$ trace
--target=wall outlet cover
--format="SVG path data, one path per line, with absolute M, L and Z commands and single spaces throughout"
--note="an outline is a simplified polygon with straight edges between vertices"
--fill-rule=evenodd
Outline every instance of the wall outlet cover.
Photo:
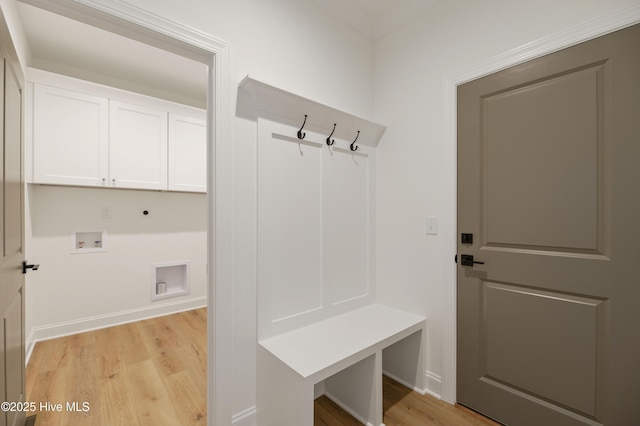
M 433 216 L 430 216 L 426 218 L 426 234 L 429 235 L 437 235 L 438 233 L 438 228 L 437 217 Z

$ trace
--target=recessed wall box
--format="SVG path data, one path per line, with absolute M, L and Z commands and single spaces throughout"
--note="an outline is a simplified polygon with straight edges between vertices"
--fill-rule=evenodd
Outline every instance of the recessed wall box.
M 98 231 L 72 231 L 70 237 L 70 253 L 73 254 L 85 253 L 106 252 L 106 240 L 107 234 L 105 230 Z
M 190 294 L 190 261 L 182 261 L 180 262 L 171 262 L 167 263 L 153 264 L 151 268 L 151 297 L 152 301 L 158 300 Z

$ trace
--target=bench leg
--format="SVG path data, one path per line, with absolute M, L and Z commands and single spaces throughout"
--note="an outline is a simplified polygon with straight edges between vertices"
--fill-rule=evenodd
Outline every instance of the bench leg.
M 411 389 L 424 394 L 426 386 L 425 382 L 426 374 L 426 368 L 424 363 L 426 348 L 426 327 L 421 330 L 416 332 L 388 347 L 383 350 L 383 372 L 392 379 Z
M 258 344 L 257 359 L 257 426 L 313 426 L 314 385 L 304 379 Z

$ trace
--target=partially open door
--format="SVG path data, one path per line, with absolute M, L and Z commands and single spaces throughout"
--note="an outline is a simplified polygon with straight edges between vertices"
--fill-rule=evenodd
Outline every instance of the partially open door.
M 24 402 L 25 388 L 25 372 L 24 275 L 23 271 L 24 253 L 24 187 L 22 161 L 22 85 L 24 80 L 4 17 L 0 10 L 0 46 L 2 53 L 2 62 L 0 66 L 0 135 L 2 147 L 0 153 L 0 312 L 2 319 L 0 326 L 0 402 L 5 403 L 0 412 L 0 426 L 23 425 L 26 412 L 16 403 Z

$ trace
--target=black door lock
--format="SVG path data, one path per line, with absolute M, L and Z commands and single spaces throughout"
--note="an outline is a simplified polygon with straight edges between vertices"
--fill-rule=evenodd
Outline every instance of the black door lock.
M 473 255 L 468 255 L 462 254 L 461 257 L 461 265 L 464 266 L 472 266 L 475 264 L 484 264 L 484 262 L 479 261 L 475 261 Z
M 461 243 L 464 244 L 473 244 L 473 234 L 471 233 L 462 233 L 461 236 Z
M 26 260 L 25 262 L 24 260 L 22 263 L 22 273 L 25 274 L 27 273 L 28 269 L 31 269 L 35 271 L 38 270 L 39 266 L 38 264 L 27 264 Z

